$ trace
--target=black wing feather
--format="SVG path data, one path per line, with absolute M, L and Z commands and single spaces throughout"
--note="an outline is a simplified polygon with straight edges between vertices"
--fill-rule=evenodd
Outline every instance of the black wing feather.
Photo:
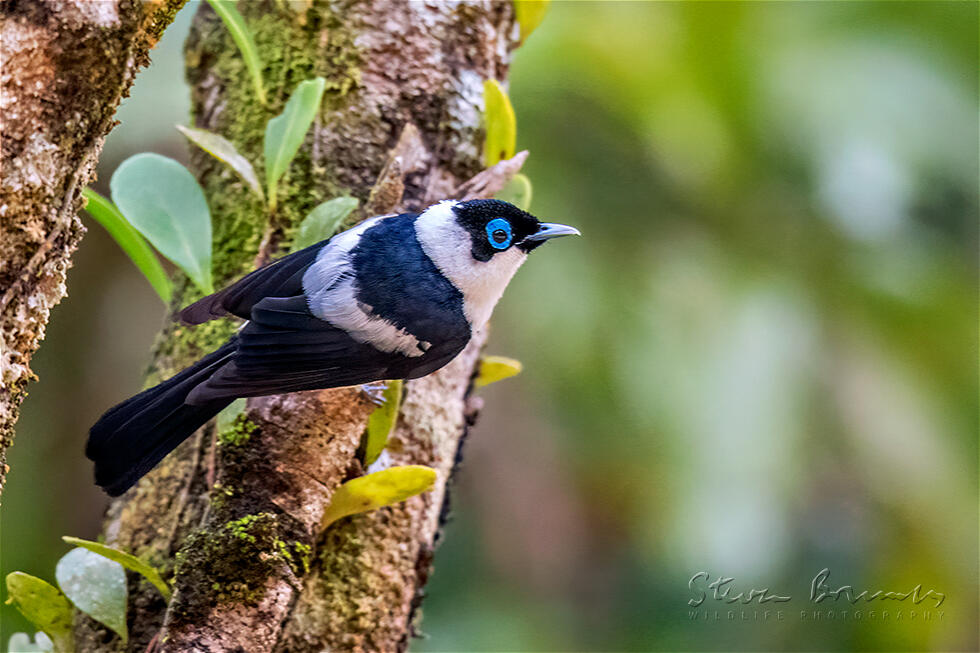
M 369 345 L 357 342 L 344 331 L 316 317 L 309 312 L 305 295 L 291 297 L 267 297 L 256 304 L 252 311 L 251 319 L 238 333 L 236 350 L 232 360 L 189 394 L 186 402 L 197 405 L 221 398 L 260 396 L 294 391 L 355 385 L 388 378 L 388 369 L 408 358 L 399 354 L 382 352 Z
M 302 293 L 302 279 L 306 270 L 315 260 L 321 249 L 329 241 L 322 241 L 309 247 L 286 256 L 245 276 L 235 283 L 184 308 L 179 315 L 181 322 L 188 325 L 197 325 L 230 314 L 249 320 L 253 308 L 265 297 L 289 297 Z

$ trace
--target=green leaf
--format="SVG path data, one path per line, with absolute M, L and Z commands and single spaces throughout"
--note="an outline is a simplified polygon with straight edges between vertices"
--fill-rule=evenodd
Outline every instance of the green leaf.
M 82 194 L 87 201 L 85 209 L 110 235 L 129 257 L 146 278 L 165 304 L 169 304 L 172 297 L 172 283 L 152 249 L 141 235 L 124 217 L 110 201 L 90 188 L 84 188 Z
M 300 225 L 292 245 L 292 251 L 297 251 L 331 237 L 337 230 L 341 224 L 358 206 L 358 199 L 351 197 L 338 197 L 322 203 L 315 207 L 304 219 Z
M 530 207 L 533 193 L 531 183 L 528 177 L 520 173 L 516 173 L 503 189 L 497 193 L 496 198 L 506 201 L 514 205 L 523 210 L 528 211 Z
M 490 167 L 502 160 L 513 157 L 516 149 L 516 120 L 513 108 L 507 95 L 497 80 L 489 79 L 484 82 L 484 114 L 486 133 L 486 138 L 484 152 L 484 162 L 486 167 Z
M 520 28 L 520 41 L 522 42 L 539 26 L 543 19 L 547 10 L 550 0 L 514 0 L 514 5 L 516 18 Z
M 54 645 L 51 639 L 43 632 L 37 632 L 33 642 L 27 633 L 18 632 L 13 634 L 10 638 L 7 649 L 9 653 L 50 653 L 54 652 Z
M 59 653 L 69 653 L 74 650 L 74 641 L 72 633 L 73 623 L 73 613 L 71 604 L 64 594 L 52 585 L 36 577 L 20 572 L 12 572 L 6 578 L 8 596 L 7 603 L 14 605 L 23 616 L 52 639 Z
M 160 575 L 157 569 L 133 555 L 97 542 L 89 541 L 69 536 L 62 536 L 63 541 L 69 544 L 86 549 L 118 563 L 124 567 L 141 575 L 155 586 L 168 603 L 171 597 L 171 591 Z
M 236 420 L 246 409 L 247 403 L 245 398 L 238 398 L 233 401 L 227 406 L 219 412 L 216 418 L 216 429 L 219 434 L 228 431 Z
M 250 188 L 264 203 L 264 195 L 261 184 L 251 164 L 244 156 L 240 154 L 232 143 L 218 134 L 205 130 L 177 125 L 176 128 L 192 142 L 233 169 Z
M 162 254 L 182 269 L 201 290 L 207 293 L 213 292 L 211 272 L 212 242 L 211 216 L 203 191 L 191 173 L 177 161 L 152 153 L 141 153 L 128 158 L 117 169 L 113 175 L 110 184 L 112 199 L 126 219 Z
M 396 424 L 403 392 L 403 380 L 390 380 L 387 384 L 383 394 L 385 402 L 376 408 L 369 417 L 366 432 L 364 462 L 365 466 L 369 465 L 376 461 L 386 445 L 390 434 Z
M 257 98 L 262 105 L 266 105 L 267 101 L 262 76 L 262 63 L 252 34 L 235 5 L 237 3 L 226 0 L 208 0 L 210 5 L 222 20 L 225 26 L 242 55 L 250 75 Z
M 437 478 L 436 471 L 429 467 L 418 465 L 409 465 L 390 468 L 347 481 L 336 490 L 321 522 L 323 528 L 346 516 L 370 511 L 399 502 L 431 489 Z
M 127 600 L 127 589 L 125 572 L 120 564 L 85 548 L 75 548 L 70 551 L 57 562 L 55 573 L 58 583 L 64 593 L 78 609 L 117 633 L 125 643 L 128 639 L 126 618 Z
M 326 82 L 324 78 L 319 77 L 300 83 L 289 98 L 282 113 L 268 122 L 265 129 L 264 146 L 267 192 L 270 208 L 276 208 L 276 186 L 301 146 L 308 130 L 318 112 Z
M 519 374 L 523 368 L 521 363 L 515 359 L 499 356 L 482 356 L 480 360 L 479 368 L 477 376 L 474 382 L 474 386 L 478 388 Z

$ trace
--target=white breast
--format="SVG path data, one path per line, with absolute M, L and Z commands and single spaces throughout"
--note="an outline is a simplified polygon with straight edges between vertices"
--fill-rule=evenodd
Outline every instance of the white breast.
M 350 259 L 350 254 L 364 232 L 390 216 L 382 216 L 364 221 L 356 227 L 334 237 L 318 255 L 303 277 L 303 289 L 308 298 L 310 310 L 317 317 L 345 331 L 356 341 L 369 344 L 382 351 L 397 352 L 410 357 L 421 356 L 430 345 L 390 322 L 377 316 L 371 307 L 358 300 L 356 296 L 355 278 Z
M 472 241 L 470 233 L 458 223 L 452 209 L 456 202 L 447 200 L 433 206 L 422 213 L 416 221 L 416 233 L 423 250 L 446 278 L 450 280 L 464 296 L 464 312 L 474 332 L 485 324 L 512 277 L 527 257 L 526 253 L 515 247 L 496 254 L 487 262 L 478 261 L 472 257 Z

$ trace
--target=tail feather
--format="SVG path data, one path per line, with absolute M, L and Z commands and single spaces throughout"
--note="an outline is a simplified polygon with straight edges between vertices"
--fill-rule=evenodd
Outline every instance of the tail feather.
M 184 403 L 189 392 L 196 386 L 206 380 L 228 361 L 236 346 L 233 339 L 220 348 L 171 378 L 121 403 L 107 411 L 91 429 L 86 447 L 86 454 L 95 464 L 95 480 L 110 496 L 118 496 L 127 490 L 189 436 L 231 402 L 233 398 L 222 398 L 200 405 L 188 405 Z

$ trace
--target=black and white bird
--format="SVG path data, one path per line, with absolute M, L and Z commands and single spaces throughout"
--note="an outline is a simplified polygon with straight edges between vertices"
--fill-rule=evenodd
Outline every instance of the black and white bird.
M 418 213 L 375 217 L 333 237 L 282 258 L 241 278 L 238 282 L 181 310 L 180 320 L 192 326 L 230 314 L 249 320 L 223 346 L 164 382 L 109 409 L 91 429 L 85 453 L 94 461 L 96 482 L 114 497 L 127 490 L 186 438 L 236 398 L 364 384 L 382 380 L 419 378 L 444 366 L 462 351 L 474 333 L 484 326 L 507 285 L 529 253 L 550 238 L 580 233 L 570 226 L 542 222 L 511 204 L 497 200 L 444 201 Z

